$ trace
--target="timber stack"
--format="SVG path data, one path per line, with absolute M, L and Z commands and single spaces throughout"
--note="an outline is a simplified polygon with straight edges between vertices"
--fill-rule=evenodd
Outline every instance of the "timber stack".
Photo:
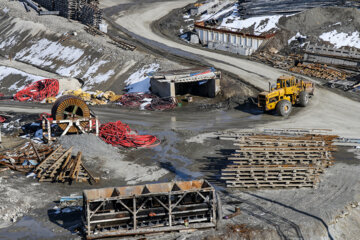
M 222 171 L 221 179 L 226 181 L 227 187 L 234 188 L 270 188 L 309 187 L 315 187 L 319 180 L 319 176 L 324 173 L 325 169 L 333 165 L 333 161 L 332 152 L 337 150 L 333 145 L 333 140 L 338 136 L 328 135 L 303 135 L 291 136 L 277 135 L 251 134 L 247 135 L 243 133 L 235 141 L 235 146 L 239 147 L 232 155 L 227 158 L 230 163 Z

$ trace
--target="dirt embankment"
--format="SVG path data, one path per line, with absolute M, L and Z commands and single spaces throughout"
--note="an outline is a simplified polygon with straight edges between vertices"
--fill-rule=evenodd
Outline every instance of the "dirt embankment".
M 266 49 L 274 48 L 280 50 L 287 47 L 290 39 L 298 33 L 307 38 L 305 41 L 314 44 L 323 44 L 333 46 L 332 44 L 319 38 L 322 34 L 334 31 L 341 33 L 350 34 L 356 32 L 360 29 L 360 10 L 353 8 L 328 7 L 324 8 L 315 8 L 294 15 L 281 17 L 277 26 L 281 29 L 274 38 L 266 44 Z
M 64 77 L 71 77 L 79 79 L 85 89 L 92 90 L 113 90 L 118 92 L 124 89 L 125 86 L 124 81 L 133 73 L 144 66 L 155 63 L 159 65 L 161 70 L 177 69 L 183 67 L 168 60 L 139 50 L 131 51 L 124 50 L 112 44 L 108 37 L 94 36 L 87 33 L 81 23 L 56 16 L 38 16 L 35 12 L 25 13 L 22 5 L 17 2 L 7 2 L 5 3 L 0 3 L 0 56 L 15 62 L 21 62 Z M 6 69 L 13 74 L 7 74 L 0 82 L 0 88 L 2 92 L 8 93 L 12 93 L 16 90 L 15 86 L 9 89 L 14 80 L 18 80 L 17 86 L 21 86 L 25 84 L 29 83 L 29 79 L 36 80 L 33 76 L 29 76 L 22 72 L 18 72 L 12 69 Z M 37 75 L 40 78 L 45 76 Z

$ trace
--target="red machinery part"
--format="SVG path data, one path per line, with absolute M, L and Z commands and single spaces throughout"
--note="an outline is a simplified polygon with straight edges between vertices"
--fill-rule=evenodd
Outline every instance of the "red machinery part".
M 59 91 L 59 81 L 56 79 L 44 79 L 35 82 L 27 86 L 23 89 L 18 92 L 14 95 L 14 100 L 23 101 L 21 102 L 30 100 L 35 101 L 42 101 L 48 97 L 55 97 L 58 95 Z
M 6 118 L 2 116 L 0 116 L 0 123 L 2 123 L 6 121 Z
M 134 148 L 143 147 L 154 147 L 159 145 L 160 141 L 157 137 L 150 135 L 144 135 L 132 134 L 132 131 L 128 125 L 121 122 L 120 120 L 116 122 L 111 122 L 101 125 L 100 128 L 99 136 L 102 140 L 111 145 L 115 147 L 123 146 L 124 147 L 136 147 Z

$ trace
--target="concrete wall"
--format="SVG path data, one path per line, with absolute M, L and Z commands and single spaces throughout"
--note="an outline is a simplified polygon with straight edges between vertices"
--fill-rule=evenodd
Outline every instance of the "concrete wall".
M 219 32 L 211 30 L 205 29 L 196 28 L 196 31 L 199 37 L 200 41 L 203 45 L 207 45 L 211 49 L 215 49 L 235 53 L 241 55 L 250 55 L 256 51 L 263 43 L 266 40 L 257 38 L 235 34 Z

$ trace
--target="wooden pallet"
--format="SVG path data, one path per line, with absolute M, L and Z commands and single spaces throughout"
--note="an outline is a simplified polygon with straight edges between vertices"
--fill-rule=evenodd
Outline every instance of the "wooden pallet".
M 261 134 L 252 134 L 247 135 L 243 132 L 233 134 L 227 134 L 227 137 L 232 136 L 236 137 L 234 145 L 238 147 L 232 155 L 227 158 L 229 164 L 226 168 L 222 170 L 221 179 L 226 181 L 228 187 L 248 188 L 285 187 L 314 187 L 317 182 L 320 175 L 324 173 L 324 169 L 332 165 L 333 161 L 332 152 L 338 149 L 332 145 L 333 141 L 337 136 L 329 135 L 316 135 L 290 136 L 277 136 Z M 285 130 L 280 133 L 290 133 Z M 295 130 L 294 135 L 299 134 Z

